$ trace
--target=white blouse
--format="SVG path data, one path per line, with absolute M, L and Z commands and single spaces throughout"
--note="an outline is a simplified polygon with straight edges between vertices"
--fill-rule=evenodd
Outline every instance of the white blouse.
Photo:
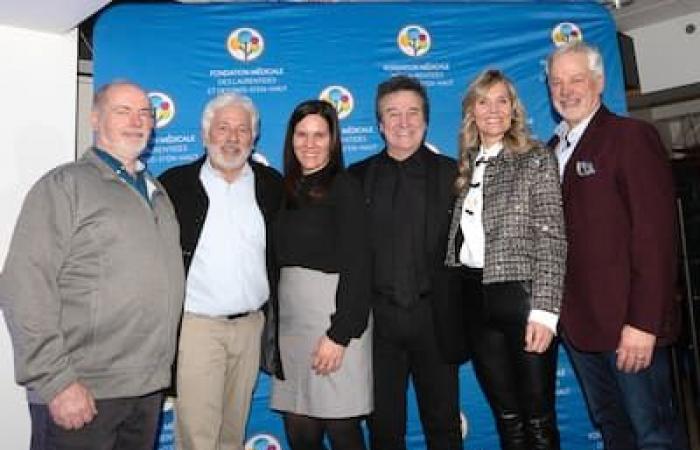
M 497 156 L 504 146 L 501 141 L 488 148 L 481 147 L 476 158 L 468 191 L 462 206 L 462 212 L 460 225 L 464 239 L 459 255 L 460 262 L 468 268 L 484 268 L 485 239 L 482 220 L 483 204 L 483 180 L 485 169 L 488 164 L 488 160 Z

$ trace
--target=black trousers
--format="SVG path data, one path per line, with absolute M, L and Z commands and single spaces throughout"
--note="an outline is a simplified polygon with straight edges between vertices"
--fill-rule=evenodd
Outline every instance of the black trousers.
M 435 339 L 430 305 L 427 299 L 423 299 L 411 308 L 404 308 L 389 303 L 378 302 L 373 311 L 374 319 L 373 363 L 374 367 L 374 410 L 369 421 L 371 445 L 373 450 L 405 450 L 407 392 L 409 377 L 412 377 L 425 438 L 428 450 L 459 450 L 463 448 L 460 427 L 458 389 L 458 365 L 445 363 L 441 360 Z
M 477 379 L 487 399 L 495 419 L 502 450 L 559 450 L 559 435 L 556 424 L 555 401 L 555 387 L 557 346 L 554 341 L 542 355 L 524 351 L 525 329 L 530 308 L 530 284 L 526 282 L 511 282 L 482 285 L 480 277 L 471 272 L 464 279 L 464 299 L 473 306 L 469 325 L 472 353 L 472 360 Z
M 29 404 L 32 426 L 32 435 L 31 450 L 153 450 L 156 440 L 156 433 L 162 405 L 163 396 L 161 391 L 147 396 L 96 400 L 97 414 L 90 423 L 77 430 L 65 430 L 54 423 L 48 410 L 48 406 L 43 404 Z

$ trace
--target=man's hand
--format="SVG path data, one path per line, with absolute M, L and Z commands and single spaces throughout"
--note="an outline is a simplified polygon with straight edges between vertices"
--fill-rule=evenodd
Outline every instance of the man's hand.
M 88 389 L 77 381 L 71 384 L 61 391 L 49 402 L 48 407 L 52 418 L 56 424 L 65 429 L 79 429 L 93 420 L 97 412 L 94 398 Z
M 617 356 L 616 366 L 620 371 L 628 373 L 636 373 L 647 368 L 651 363 L 656 340 L 656 336 L 630 325 L 624 325 L 621 334 L 621 338 L 616 350 Z
M 317 375 L 327 375 L 338 370 L 341 366 L 344 353 L 345 347 L 336 343 L 326 336 L 325 335 L 320 338 L 316 347 L 312 355 L 312 367 L 315 371 Z
M 530 320 L 526 326 L 525 335 L 525 345 L 524 350 L 527 352 L 541 353 L 545 352 L 551 343 L 553 338 L 553 332 L 546 326 L 540 323 Z

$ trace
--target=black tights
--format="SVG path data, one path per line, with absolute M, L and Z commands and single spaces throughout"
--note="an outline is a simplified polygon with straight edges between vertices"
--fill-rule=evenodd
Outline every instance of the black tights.
M 287 439 L 292 450 L 326 450 L 323 440 L 324 434 L 328 435 L 333 450 L 366 450 L 363 433 L 360 425 L 361 419 L 356 417 L 341 419 L 321 419 L 290 413 L 283 413 L 284 425 Z

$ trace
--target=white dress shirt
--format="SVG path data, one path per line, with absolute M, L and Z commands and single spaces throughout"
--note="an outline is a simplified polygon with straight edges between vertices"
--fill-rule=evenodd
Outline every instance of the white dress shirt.
M 557 158 L 559 167 L 560 181 L 563 182 L 564 170 L 578 143 L 595 113 L 597 112 L 598 108 L 590 114 L 590 115 L 574 127 L 570 129 L 567 121 L 561 121 L 553 131 L 559 138 L 559 142 L 555 150 L 555 154 Z
M 258 310 L 269 297 L 269 288 L 266 269 L 266 235 L 264 219 L 255 199 L 254 174 L 251 167 L 246 163 L 239 177 L 232 183 L 227 182 L 211 165 L 208 157 L 200 170 L 200 178 L 209 199 L 208 211 L 188 273 L 184 311 L 211 316 L 224 316 Z

